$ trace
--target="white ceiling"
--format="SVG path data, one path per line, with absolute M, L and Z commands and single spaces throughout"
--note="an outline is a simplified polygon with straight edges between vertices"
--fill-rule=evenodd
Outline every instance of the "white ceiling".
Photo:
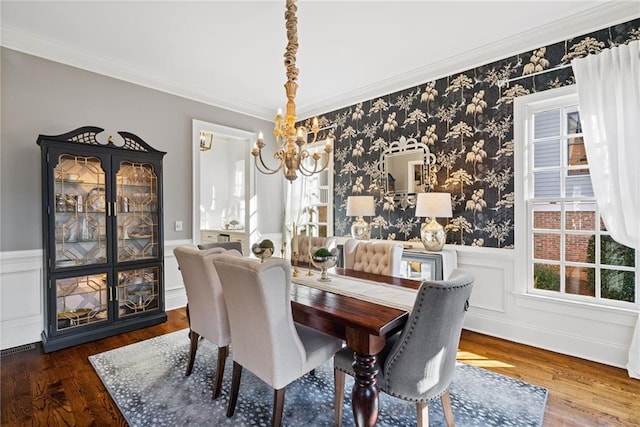
M 287 41 L 284 25 L 285 0 L 237 1 L 62 1 L 1 1 L 2 45 L 17 50 L 269 120 L 286 101 L 283 85 L 286 80 L 283 55 Z M 297 61 L 300 72 L 297 102 L 299 119 L 405 88 L 576 35 L 640 16 L 640 3 L 635 1 L 355 1 L 300 0 L 298 4 L 298 31 L 300 44 Z

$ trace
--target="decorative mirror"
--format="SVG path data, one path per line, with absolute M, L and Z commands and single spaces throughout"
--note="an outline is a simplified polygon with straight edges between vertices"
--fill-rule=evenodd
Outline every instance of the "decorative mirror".
M 403 200 L 414 199 L 416 194 L 428 191 L 430 187 L 429 178 L 429 166 L 435 163 L 435 156 L 425 144 L 419 142 L 414 138 L 401 137 L 398 141 L 393 141 L 381 155 L 380 161 L 381 177 L 381 186 L 386 195 L 393 195 L 395 199 Z

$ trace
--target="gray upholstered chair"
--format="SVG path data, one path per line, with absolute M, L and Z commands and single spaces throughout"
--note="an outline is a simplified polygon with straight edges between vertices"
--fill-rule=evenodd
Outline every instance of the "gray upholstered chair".
M 421 284 L 413 309 L 403 331 L 393 336 L 378 356 L 377 365 L 378 369 L 377 386 L 380 391 L 407 401 L 416 402 L 418 426 L 428 426 L 428 403 L 440 396 L 447 425 L 451 427 L 454 423 L 449 392 L 449 387 L 454 377 L 457 352 L 463 321 L 475 278 L 466 271 L 455 269 L 446 281 L 426 281 Z M 352 375 L 353 351 L 345 349 L 337 353 L 334 358 L 335 392 L 335 425 L 340 427 L 342 419 L 345 373 Z
M 274 389 L 274 404 L 272 418 L 272 426 L 277 426 L 281 424 L 286 386 L 327 361 L 341 348 L 341 340 L 293 322 L 290 293 L 291 281 L 291 268 L 288 260 L 279 258 L 271 258 L 262 263 L 255 259 L 220 255 L 215 258 L 213 262 L 220 277 L 229 316 L 233 346 L 233 366 L 232 387 L 227 414 L 230 418 L 235 410 L 243 366 Z
M 212 261 L 215 256 L 228 252 L 228 256 L 242 257 L 240 253 L 234 250 L 227 251 L 222 248 L 215 248 L 207 250 L 199 250 L 195 248 L 186 246 L 178 246 L 174 251 L 183 279 L 186 291 L 189 309 L 190 335 L 190 354 L 186 373 L 187 377 L 191 374 L 193 367 L 197 350 L 199 337 L 203 337 L 218 346 L 218 360 L 213 395 L 215 400 L 220 394 L 225 363 L 228 353 L 228 347 L 231 341 L 230 327 L 220 281 Z
M 344 268 L 349 269 L 391 276 L 399 276 L 403 251 L 403 245 L 397 242 L 381 240 L 365 240 L 349 239 L 345 241 L 343 248 Z
M 215 248 L 222 248 L 228 250 L 235 249 L 241 254 L 243 254 L 241 242 L 237 241 L 232 241 L 228 242 L 217 242 L 201 243 L 197 245 L 199 249 L 204 250 Z
M 309 262 L 309 250 L 313 247 L 325 247 L 327 248 L 335 246 L 336 242 L 334 237 L 320 237 L 314 236 L 298 235 L 298 244 L 299 262 Z

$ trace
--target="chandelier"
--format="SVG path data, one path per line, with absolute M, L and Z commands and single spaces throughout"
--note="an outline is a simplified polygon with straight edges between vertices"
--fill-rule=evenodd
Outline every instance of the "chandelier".
M 329 163 L 329 155 L 332 150 L 333 136 L 329 137 L 324 147 L 325 159 L 321 162 L 323 155 L 318 152 L 311 153 L 303 146 L 315 143 L 320 130 L 317 117 L 313 119 L 310 130 L 303 126 L 295 127 L 296 117 L 295 97 L 298 86 L 297 81 L 299 70 L 296 66 L 296 55 L 298 48 L 296 6 L 297 0 L 286 0 L 286 6 L 285 17 L 288 42 L 284 56 L 284 62 L 286 70 L 287 81 L 284 85 L 287 99 L 286 112 L 284 117 L 280 108 L 275 118 L 275 126 L 273 132 L 276 139 L 277 149 L 272 158 L 279 160 L 279 165 L 275 168 L 268 167 L 263 160 L 262 153 L 265 143 L 261 131 L 252 152 L 257 170 L 265 174 L 274 174 L 282 170 L 286 179 L 290 181 L 297 179 L 299 173 L 305 176 L 310 176 L 326 169 Z M 308 141 L 308 133 L 314 134 L 312 140 Z

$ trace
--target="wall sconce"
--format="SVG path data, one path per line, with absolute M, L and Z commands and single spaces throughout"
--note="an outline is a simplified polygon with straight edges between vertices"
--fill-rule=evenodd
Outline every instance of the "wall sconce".
M 424 246 L 427 251 L 441 251 L 446 242 L 446 232 L 442 226 L 436 221 L 436 217 L 451 218 L 452 214 L 451 195 L 448 193 L 441 193 L 430 192 L 426 193 L 418 193 L 416 204 L 416 217 L 425 217 L 425 221 L 421 227 L 421 240 Z
M 211 149 L 212 147 L 213 138 L 213 134 L 211 133 L 201 131 L 200 134 L 200 150 L 202 151 L 206 151 Z
M 357 217 L 355 222 L 351 225 L 351 234 L 354 239 L 363 240 L 370 240 L 370 225 L 362 218 L 365 216 L 371 216 L 375 215 L 375 204 L 373 196 L 349 196 L 347 200 L 347 209 L 346 216 L 353 216 Z

